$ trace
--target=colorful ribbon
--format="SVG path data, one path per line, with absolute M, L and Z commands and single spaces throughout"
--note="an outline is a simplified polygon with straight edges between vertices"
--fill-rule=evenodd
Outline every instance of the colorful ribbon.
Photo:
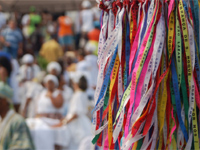
M 92 122 L 95 136 L 92 142 L 105 149 L 121 149 L 125 150 L 134 149 L 199 149 L 200 106 L 200 57 L 199 52 L 200 30 L 200 2 L 197 0 L 168 0 L 164 1 L 156 0 L 133 0 L 113 1 L 103 0 L 99 3 L 102 10 L 101 23 L 101 31 L 99 41 L 98 61 L 99 69 L 98 81 L 95 96 L 96 105 L 93 111 L 93 117 Z

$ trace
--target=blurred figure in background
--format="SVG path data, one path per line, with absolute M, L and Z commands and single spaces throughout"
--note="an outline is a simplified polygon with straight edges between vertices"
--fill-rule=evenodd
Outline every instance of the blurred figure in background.
M 0 39 L 0 40 L 4 46 L 3 51 L 8 52 L 13 58 L 17 58 L 18 54 L 21 54 L 22 52 L 22 41 L 23 39 L 21 31 L 16 27 L 16 23 L 15 20 L 10 20 L 9 22 L 9 26 L 1 32 Z
M 38 24 L 35 25 L 35 30 L 31 35 L 30 37 L 31 49 L 30 53 L 36 55 L 34 56 L 38 56 L 39 52 L 39 51 L 41 48 L 43 40 L 42 34 L 40 29 L 40 25 Z
M 80 13 L 81 25 L 81 29 L 82 33 L 87 35 L 86 33 L 90 31 L 94 28 L 93 23 L 94 19 L 94 15 L 92 10 L 91 7 L 92 6 L 90 2 L 91 1 L 85 0 L 83 1 L 81 7 L 82 5 L 82 11 Z
M 62 13 L 60 17 L 58 19 L 59 28 L 58 33 L 58 38 L 59 42 L 63 48 L 64 51 L 72 50 L 73 46 L 73 34 L 72 27 L 73 23 L 71 18 L 69 17 L 64 13 Z
M 78 148 L 82 140 L 87 136 L 92 135 L 91 130 L 91 123 L 88 117 L 87 117 L 89 102 L 86 91 L 87 89 L 87 80 L 84 75 L 80 72 L 75 72 L 73 75 L 72 79 L 73 83 L 73 87 L 75 92 L 70 103 L 69 111 L 65 119 L 59 124 L 53 127 L 59 127 L 63 125 L 66 125 L 66 134 L 65 141 L 66 139 L 66 144 L 65 148 L 68 150 L 78 150 Z
M 62 58 L 63 54 L 64 54 L 63 51 L 62 47 L 59 44 L 55 39 L 52 34 L 51 35 L 51 39 L 45 42 L 42 46 L 40 50 L 40 53 L 39 53 L 41 57 L 42 57 L 48 62 L 56 61 L 61 58 Z M 54 27 L 50 26 L 48 30 L 51 33 L 55 30 L 51 28 L 53 28 Z
M 91 83 L 92 81 L 91 85 L 94 90 L 96 89 L 97 80 L 98 72 L 98 66 L 97 61 L 98 57 L 95 55 L 94 54 L 95 50 L 96 52 L 96 45 L 90 41 L 86 44 L 85 51 L 86 55 L 85 57 L 86 63 L 87 61 L 89 65 L 90 63 L 90 67 L 89 71 L 91 75 L 90 74 L 91 79 Z
M 81 39 L 80 44 L 82 49 L 84 47 L 88 39 L 87 35 L 89 31 L 90 31 L 94 28 L 93 23 L 94 19 L 94 15 L 92 10 L 91 7 L 92 6 L 90 2 L 91 1 L 85 0 L 82 3 L 82 11 L 80 13 L 81 30 Z
M 30 35 L 34 32 L 36 28 L 35 27 L 36 24 L 40 24 L 41 23 L 41 19 L 42 19 L 40 15 L 36 13 L 36 9 L 33 5 L 32 7 L 31 5 L 30 10 L 29 16 L 30 22 L 29 26 L 30 24 Z
M 97 41 L 99 41 L 100 29 L 100 25 L 99 21 L 94 21 L 94 26 L 95 28 L 89 32 L 88 33 L 88 40 L 93 41 L 99 42 Z
M 100 31 L 100 25 L 99 21 L 95 21 L 94 24 L 95 28 L 88 33 L 88 37 L 89 43 L 90 43 L 96 47 L 96 48 L 97 49 L 93 50 L 93 54 L 97 55 L 98 53 L 98 46 Z
M 13 95 L 12 100 L 14 104 L 15 109 L 18 113 L 18 111 L 21 101 L 19 98 L 18 94 L 19 84 L 17 80 L 17 73 L 19 68 L 19 64 L 18 63 L 15 59 L 11 59 L 11 57 L 8 53 L 2 52 L 0 52 L 0 81 L 1 81 L 9 85 L 13 88 Z
M 2 6 L 0 4 L 0 32 L 1 30 L 6 24 L 6 19 L 4 13 L 2 11 Z
M 62 94 L 64 101 L 64 110 L 63 115 L 65 116 L 67 113 L 68 107 L 70 106 L 68 106 L 71 99 L 73 93 L 72 89 L 68 86 L 69 81 L 67 82 L 65 77 L 64 75 L 66 74 L 62 74 L 65 72 L 61 69 L 63 69 L 59 63 L 57 62 L 52 62 L 48 64 L 47 68 L 47 72 L 50 74 L 54 75 L 58 78 L 59 82 L 59 84 L 58 88 L 62 93 Z
M 58 88 L 59 83 L 57 77 L 53 75 L 49 74 L 44 79 L 44 81 L 45 89 L 42 91 L 37 99 L 36 106 L 36 117 L 34 118 L 29 118 L 28 117 L 27 122 L 33 133 L 33 138 L 36 148 L 40 150 L 41 149 L 54 150 L 54 145 L 55 147 L 57 139 L 56 136 L 56 131 L 52 130 L 51 126 L 56 124 L 60 121 L 57 119 L 62 119 L 63 117 L 64 111 L 63 107 L 64 102 L 63 97 L 61 92 Z
M 46 90 L 42 92 L 38 100 L 37 107 L 37 116 L 40 117 L 44 117 L 56 119 L 60 119 L 62 118 L 63 110 L 63 97 L 61 91 L 57 89 L 59 85 L 58 79 L 53 75 L 48 75 L 44 78 L 44 82 L 46 89 Z
M 59 77 L 61 73 L 62 69 L 59 63 L 54 61 L 52 62 L 50 62 L 47 67 L 47 71 L 48 73 L 53 75 L 57 77 Z
M 36 103 L 38 98 L 40 94 L 44 89 L 43 84 L 43 80 L 46 74 L 46 72 L 42 71 L 38 73 L 35 78 L 31 81 L 26 82 L 24 85 L 25 88 L 27 89 L 25 93 L 24 94 L 25 96 L 24 101 L 21 102 L 20 111 L 23 117 L 28 118 L 32 118 L 36 116 Z
M 34 63 L 34 58 L 31 54 L 27 54 L 23 56 L 22 61 L 23 65 L 20 67 L 19 72 L 19 77 L 25 81 L 29 81 L 36 77 L 36 76 L 40 71 L 40 69 L 38 65 Z
M 34 148 L 30 132 L 23 118 L 19 115 L 13 110 L 11 109 L 12 103 L 11 98 L 12 100 L 12 94 L 13 94 L 12 90 L 9 86 L 2 82 L 0 82 L 0 128 L 0 149 L 3 150 L 13 149 L 28 150 L 34 150 Z
M 80 48 L 79 41 L 80 43 L 81 33 L 81 28 L 80 15 L 80 11 L 78 11 L 76 15 L 76 18 L 79 18 L 77 19 L 75 19 L 74 24 L 74 32 L 75 46 L 75 50 L 78 50 Z
M 81 5 L 82 9 L 80 12 L 70 11 L 67 15 L 58 13 L 54 13 L 42 10 L 41 14 L 37 13 L 34 7 L 31 7 L 29 13 L 25 14 L 22 18 L 18 18 L 23 26 L 23 39 L 20 31 L 12 20 L 7 24 L 8 28 L 0 32 L 0 49 L 4 50 L 6 54 L 2 59 L 0 51 L 0 80 L 8 84 L 13 87 L 14 93 L 12 97 L 16 110 L 20 107 L 20 112 L 27 121 L 36 149 L 60 150 L 61 149 L 78 149 L 81 143 L 86 137 L 91 136 L 91 124 L 90 120 L 92 107 L 93 107 L 94 92 L 96 85 L 98 71 L 97 62 L 97 56 L 99 29 L 99 13 L 96 7 L 92 7 L 91 1 L 84 0 Z M 56 124 L 60 124 L 60 128 L 52 128 Z M 83 42 L 79 42 L 80 36 Z M 74 50 L 74 43 L 76 40 L 76 45 Z M 61 125 L 68 123 L 65 127 Z M 22 15 L 18 12 L 14 14 Z M 23 47 L 23 54 L 19 55 L 22 51 Z M 68 116 L 63 121 L 64 116 Z M 46 71 L 48 74 L 46 77 Z M 5 32 L 7 30 L 10 32 Z M 1 138 L 1 129 L 0 136 Z
M 0 54 L 0 81 L 4 82 L 5 83 L 9 84 L 9 78 L 11 74 L 12 70 L 12 66 L 10 57 L 8 56 L 10 55 L 3 55 L 6 53 L 2 54 L 2 51 Z

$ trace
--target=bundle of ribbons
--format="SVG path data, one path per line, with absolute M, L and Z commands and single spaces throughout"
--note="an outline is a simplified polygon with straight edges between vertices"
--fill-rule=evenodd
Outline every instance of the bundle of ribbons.
M 123 150 L 142 149 L 199 149 L 200 121 L 200 68 L 199 64 L 200 54 L 199 46 L 200 40 L 199 36 L 200 20 L 200 13 L 199 9 L 200 5 L 200 1 L 196 0 L 145 0 L 103 1 L 99 1 L 99 6 L 102 10 L 101 23 L 101 31 L 99 39 L 98 56 L 99 72 L 97 85 L 95 95 L 96 104 L 94 109 L 92 122 L 94 130 L 95 136 L 92 142 L 100 147 L 104 149 L 119 149 Z

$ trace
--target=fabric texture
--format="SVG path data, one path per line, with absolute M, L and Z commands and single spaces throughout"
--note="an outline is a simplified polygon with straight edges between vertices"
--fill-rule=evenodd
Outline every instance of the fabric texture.
M 50 40 L 46 42 L 42 45 L 42 47 L 40 51 L 40 55 L 44 58 L 49 62 L 56 61 L 63 56 L 63 51 L 61 47 L 56 41 L 52 39 L 53 40 Z
M 7 119 L 7 120 L 6 124 L 2 130 L 3 130 L 3 133 L 1 133 L 0 144 L 0 149 L 3 150 L 34 150 L 34 146 L 32 142 L 32 138 L 31 137 L 30 132 L 23 118 L 19 115 L 14 112 L 13 113 L 9 113 L 11 114 Z M 1 124 L 1 121 L 0 123 Z M 0 127 L 1 129 L 1 126 Z

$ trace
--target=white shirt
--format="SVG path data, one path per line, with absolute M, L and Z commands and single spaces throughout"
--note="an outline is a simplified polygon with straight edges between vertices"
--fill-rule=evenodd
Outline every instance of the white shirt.
M 21 79 L 32 80 L 35 76 L 36 78 L 36 76 L 40 71 L 40 69 L 38 65 L 34 64 L 34 65 L 31 66 L 33 67 L 29 67 L 26 65 L 22 65 L 19 70 L 19 75 Z
M 88 63 L 89 65 L 90 63 L 90 70 L 89 70 L 91 78 L 91 83 L 93 87 L 95 86 L 96 88 L 98 73 L 98 69 L 97 60 L 97 56 L 95 55 L 87 55 L 85 58 L 85 59 Z
M 65 138 L 66 142 L 66 148 L 69 150 L 78 150 L 80 144 L 83 139 L 87 136 L 88 136 L 92 135 L 91 128 L 91 122 L 87 116 L 86 115 L 88 112 L 88 107 L 89 103 L 86 92 L 79 91 L 77 93 L 76 91 L 72 98 L 70 105 L 70 108 L 67 117 L 68 118 L 73 117 L 71 116 L 75 114 L 78 115 L 78 118 L 77 118 L 71 122 L 66 125 L 66 134 L 67 134 Z
M 73 115 L 76 114 L 80 116 L 83 115 L 87 115 L 88 111 L 89 101 L 86 93 L 81 91 L 77 91 L 79 92 L 75 92 L 71 100 L 70 105 L 69 111 L 68 113 L 69 115 Z
M 20 100 L 18 89 L 19 91 L 19 84 L 17 78 L 17 74 L 19 69 L 19 65 L 16 59 L 12 59 L 12 70 L 10 78 L 10 85 L 13 90 L 13 99 L 12 99 L 14 104 L 20 104 L 21 102 L 21 98 Z
M 44 90 L 39 97 L 37 104 L 36 108 L 37 106 L 36 114 L 54 114 L 58 113 L 63 114 L 64 112 L 63 107 L 59 108 L 59 109 L 54 107 L 52 103 L 50 98 L 46 96 L 47 92 L 47 90 Z M 58 90 L 55 90 L 52 95 L 53 97 L 57 97 L 60 93 L 62 91 Z
M 65 116 L 66 115 L 69 108 L 69 106 L 73 93 L 73 91 L 69 86 L 65 85 L 64 84 L 62 94 L 64 101 L 64 112 L 63 116 Z
M 81 31 L 83 32 L 87 32 L 91 31 L 94 27 L 93 25 L 93 21 L 94 15 L 92 10 L 90 9 L 85 9 L 87 10 L 82 10 L 80 16 L 81 14 L 82 26 Z
M 76 16 L 77 19 L 75 19 L 74 24 L 75 22 L 74 27 L 74 31 L 77 35 L 78 32 L 79 34 L 81 30 L 80 19 L 80 13 L 78 12 Z
M 27 111 L 27 117 L 30 118 L 35 117 L 36 113 L 36 105 L 37 99 L 38 99 L 40 94 L 44 89 L 44 87 L 40 84 L 36 82 L 30 81 L 28 81 L 24 83 L 22 87 L 19 88 L 21 89 L 22 101 L 20 107 L 20 111 L 22 112 L 24 110 L 25 106 L 26 103 L 28 98 L 31 98 L 31 100 L 28 106 Z
M 87 61 L 85 60 L 83 60 L 79 62 L 76 64 L 76 71 L 84 73 L 85 76 L 87 80 L 89 88 L 90 87 L 92 86 L 91 78 L 92 79 L 90 72 L 91 68 L 91 64 Z

